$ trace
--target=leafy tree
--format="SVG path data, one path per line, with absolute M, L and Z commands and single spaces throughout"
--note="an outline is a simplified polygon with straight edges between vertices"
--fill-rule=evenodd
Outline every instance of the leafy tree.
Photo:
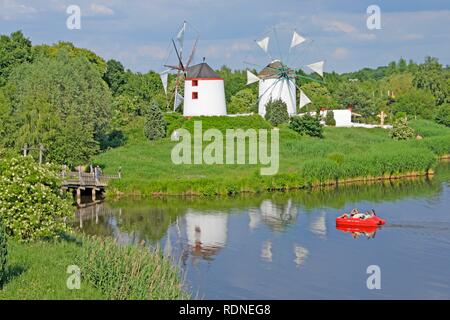
M 360 114 L 366 118 L 375 115 L 378 110 L 376 109 L 376 105 L 373 103 L 371 94 L 368 91 L 362 90 L 358 82 L 344 82 L 338 89 L 335 94 L 337 100 L 341 106 L 346 107 L 351 106 L 355 112 Z
M 41 58 L 45 57 L 50 58 L 55 58 L 59 56 L 63 52 L 71 58 L 81 57 L 87 60 L 99 73 L 101 77 L 105 74 L 107 67 L 105 60 L 88 49 L 80 48 L 75 47 L 71 42 L 65 42 L 61 41 L 53 45 L 41 45 L 33 47 L 32 51 L 35 58 Z
M 47 160 L 74 165 L 87 162 L 91 156 L 98 151 L 98 143 L 107 134 L 111 115 L 111 94 L 96 68 L 83 57 L 70 57 L 65 51 L 61 51 L 56 58 L 41 57 L 32 64 L 24 64 L 16 68 L 5 88 L 9 95 L 13 112 L 9 119 L 14 129 L 7 133 L 6 141 L 11 141 L 16 150 L 22 148 L 24 144 L 35 145 L 42 143 L 47 150 L 46 154 Z
M 110 88 L 114 96 L 115 95 L 120 94 L 123 89 L 124 84 L 125 85 L 127 80 L 125 70 L 123 66 L 119 61 L 113 60 L 108 60 L 107 63 L 107 68 L 105 73 L 103 77 L 106 82 Z
M 308 113 L 301 116 L 296 116 L 292 117 L 289 124 L 289 128 L 295 131 L 301 135 L 309 135 L 307 136 L 322 138 L 323 136 L 323 127 L 320 123 L 320 119 L 319 116 L 312 116 Z
M 245 71 L 241 70 L 233 71 L 229 68 L 223 65 L 220 70 L 217 70 L 217 73 L 224 79 L 225 91 L 226 103 L 230 103 L 233 96 L 234 96 L 246 86 L 246 75 Z M 255 93 L 253 94 L 257 95 L 258 86 L 254 85 L 249 88 Z
M 13 32 L 10 36 L 4 35 L 0 35 L 0 86 L 4 85 L 8 77 L 11 73 L 14 68 L 19 65 L 23 63 L 32 61 L 32 54 L 31 50 L 32 48 L 31 41 L 25 37 L 21 31 Z
M 144 129 L 144 133 L 146 137 L 150 140 L 157 140 L 166 136 L 167 125 L 162 112 L 156 101 L 153 101 L 147 113 L 145 118 Z
M 270 100 L 266 105 L 266 112 L 265 117 L 273 126 L 277 126 L 281 124 L 286 123 L 289 121 L 289 116 L 286 103 L 280 99 L 276 99 L 278 100 Z
M 337 107 L 337 101 L 333 97 L 325 86 L 320 84 L 316 82 L 310 82 L 302 86 L 302 89 L 312 102 L 307 107 L 307 111 L 314 111 L 318 110 L 322 108 L 331 109 Z
M 442 66 L 436 58 L 431 57 L 427 57 L 424 63 L 419 66 L 417 71 L 414 75 L 414 84 L 417 88 L 421 89 L 428 90 L 433 94 L 436 99 L 436 103 L 439 105 L 445 102 L 448 98 L 450 94 L 450 73 L 445 71 Z
M 255 93 L 250 89 L 246 88 L 238 92 L 233 96 L 231 98 L 228 109 L 228 113 L 235 114 L 242 113 L 246 113 L 257 112 L 257 97 Z
M 39 166 L 31 157 L 15 157 L 10 159 L 4 159 L 0 160 L 0 217 L 5 225 L 6 231 L 9 236 L 22 241 L 26 241 L 58 238 L 70 229 L 64 220 L 71 218 L 73 214 L 73 208 L 69 199 L 62 198 L 60 190 L 61 184 L 58 174 L 58 170 L 54 167 L 50 165 Z
M 336 121 L 335 120 L 333 111 L 329 110 L 328 110 L 326 114 L 325 120 L 325 124 L 328 126 L 334 126 L 336 125 Z
M 392 139 L 397 140 L 406 140 L 414 137 L 415 133 L 413 129 L 408 126 L 407 118 L 401 118 L 397 120 L 396 120 L 390 134 Z
M 433 96 L 430 92 L 426 90 L 416 89 L 412 89 L 399 98 L 392 106 L 393 112 L 404 112 L 414 117 L 415 118 L 420 117 L 426 119 L 432 119 L 434 114 L 435 108 L 435 100 Z
M 438 109 L 437 114 L 435 118 L 435 121 L 440 124 L 450 127 L 450 104 L 448 103 L 441 105 Z

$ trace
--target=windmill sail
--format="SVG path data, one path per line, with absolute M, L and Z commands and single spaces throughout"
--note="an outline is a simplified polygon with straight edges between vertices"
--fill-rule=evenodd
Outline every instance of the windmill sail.
M 176 89 L 175 96 L 174 107 L 174 111 L 176 111 L 180 104 L 183 102 L 184 99 L 185 98 L 178 93 L 178 89 Z
M 265 52 L 267 53 L 268 51 L 268 47 L 270 38 L 268 37 L 264 37 L 266 38 L 261 39 L 263 40 L 257 41 L 258 46 Z
M 300 109 L 307 105 L 307 104 L 311 103 L 311 101 L 305 94 L 301 89 L 300 91 L 300 103 L 299 107 Z
M 247 85 L 257 82 L 261 79 L 260 78 L 248 70 L 247 71 Z
M 166 96 L 167 94 L 168 78 L 168 70 L 165 71 L 160 74 L 160 76 L 163 86 Z
M 292 39 L 290 48 L 293 48 L 297 46 L 306 41 L 307 40 L 296 32 L 294 31 Z
M 320 61 L 315 63 L 307 65 L 308 69 L 309 68 L 318 74 L 322 77 L 323 77 L 323 71 L 324 61 Z
M 178 41 L 180 46 L 183 47 L 185 31 L 186 31 L 186 22 L 184 22 L 180 30 L 177 35 L 177 41 Z

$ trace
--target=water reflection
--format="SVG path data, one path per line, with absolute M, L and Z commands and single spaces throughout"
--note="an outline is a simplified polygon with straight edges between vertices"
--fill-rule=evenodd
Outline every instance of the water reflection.
M 367 265 L 375 263 L 391 268 L 386 277 L 392 275 L 391 283 L 396 283 L 405 277 L 419 279 L 420 283 L 437 296 L 450 297 L 450 271 L 438 273 L 441 269 L 450 270 L 450 256 L 440 254 L 450 250 L 450 235 L 447 231 L 449 224 L 450 190 L 445 179 L 450 178 L 446 174 L 437 176 L 432 180 L 402 180 L 381 184 L 354 186 L 336 189 L 255 195 L 247 197 L 208 199 L 197 198 L 123 199 L 81 208 L 77 214 L 76 226 L 86 233 L 113 237 L 124 243 L 139 243 L 143 241 L 150 245 L 161 247 L 165 255 L 170 257 L 187 271 L 187 279 L 193 290 L 208 298 L 315 298 L 372 297 L 373 293 L 364 289 Z M 364 211 L 373 208 L 388 221 L 388 225 L 380 230 L 376 228 L 336 228 L 334 219 L 344 211 L 349 211 L 354 206 Z M 382 297 L 421 297 L 419 292 L 403 281 L 401 286 L 384 291 Z M 349 279 L 361 278 L 362 286 L 344 281 L 345 276 Z M 423 226 L 441 226 L 439 229 Z M 429 279 L 430 273 L 435 278 Z M 341 270 L 337 276 L 336 270 Z

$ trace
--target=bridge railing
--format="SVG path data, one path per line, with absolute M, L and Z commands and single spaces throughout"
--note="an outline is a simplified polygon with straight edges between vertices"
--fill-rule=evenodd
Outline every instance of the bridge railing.
M 101 174 L 97 175 L 95 173 L 73 172 L 66 172 L 62 171 L 61 176 L 63 181 L 63 185 L 68 185 L 91 186 L 106 186 L 110 180 L 120 179 L 122 174 L 112 175 L 105 175 Z

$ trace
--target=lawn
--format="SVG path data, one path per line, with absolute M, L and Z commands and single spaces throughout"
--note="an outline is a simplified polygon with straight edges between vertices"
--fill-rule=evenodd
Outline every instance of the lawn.
M 271 176 L 260 176 L 260 165 L 183 165 L 174 165 L 171 160 L 171 151 L 176 143 L 167 138 L 157 141 L 149 141 L 144 138 L 142 127 L 142 119 L 138 119 L 124 131 L 128 139 L 125 145 L 105 152 L 96 157 L 95 162 L 104 167 L 106 173 L 116 173 L 121 167 L 123 175 L 122 179 L 113 183 L 109 191 L 113 193 L 139 194 L 148 195 L 156 193 L 171 194 L 199 194 L 203 195 L 230 194 L 242 192 L 257 192 L 274 189 L 288 189 L 301 188 L 336 180 L 351 178 L 390 176 L 408 173 L 424 174 L 435 166 L 438 156 L 450 153 L 450 129 L 431 122 L 422 120 L 412 121 L 411 125 L 417 133 L 423 136 L 424 140 L 395 141 L 390 138 L 388 130 L 380 129 L 348 128 L 324 128 L 324 139 L 313 138 L 299 135 L 285 126 L 280 128 L 280 166 L 278 174 Z M 268 124 L 262 119 L 249 118 L 246 124 L 246 118 L 202 117 L 203 129 L 218 128 L 222 131 L 226 128 L 267 128 Z M 168 124 L 169 128 L 184 127 L 191 130 L 196 117 Z
M 69 276 L 66 272 L 68 266 L 76 264 L 76 256 L 80 249 L 79 244 L 70 241 L 50 242 L 42 242 L 26 244 L 10 240 L 8 244 L 8 267 L 6 283 L 0 293 L 0 300 L 10 299 L 17 300 L 31 300 L 48 299 L 52 300 L 81 299 L 104 299 L 104 295 L 100 291 L 84 281 L 81 284 L 80 290 L 68 290 L 66 283 Z

